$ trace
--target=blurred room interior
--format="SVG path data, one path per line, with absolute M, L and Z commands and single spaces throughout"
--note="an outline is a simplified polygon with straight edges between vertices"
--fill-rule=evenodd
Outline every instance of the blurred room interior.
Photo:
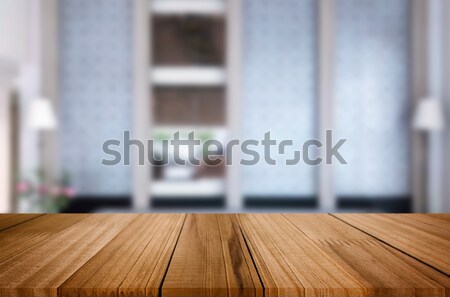
M 441 0 L 0 0 L 0 212 L 147 212 L 154 211 L 261 212 L 284 211 L 308 212 L 450 212 L 450 132 L 448 128 L 450 105 L 450 0 Z M 259 164 L 251 166 L 179 166 L 171 164 L 160 167 L 130 165 L 104 166 L 102 144 L 109 139 L 122 139 L 125 130 L 138 139 L 168 139 L 176 130 L 185 135 L 193 130 L 200 139 L 261 139 L 268 130 L 278 139 L 291 139 L 298 144 L 310 139 L 322 139 L 327 128 L 348 141 L 341 151 L 349 164 L 309 166 L 304 164 L 295 166 Z

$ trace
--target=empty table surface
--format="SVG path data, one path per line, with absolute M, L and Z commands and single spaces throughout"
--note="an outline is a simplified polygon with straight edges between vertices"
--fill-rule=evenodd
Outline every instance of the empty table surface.
M 82 214 L 0 215 L 0 296 L 182 296 L 186 297 L 205 296 L 436 296 L 450 296 L 450 215 L 442 214 L 431 215 L 419 214 L 404 215 L 392 214 Z

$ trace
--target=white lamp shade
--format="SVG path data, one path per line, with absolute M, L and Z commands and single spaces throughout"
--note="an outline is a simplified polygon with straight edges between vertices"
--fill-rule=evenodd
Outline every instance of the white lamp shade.
M 53 130 L 57 128 L 57 123 L 56 116 L 52 107 L 50 100 L 43 98 L 39 98 L 32 101 L 29 112 L 29 123 L 30 127 L 36 130 Z
M 427 131 L 431 131 L 442 130 L 445 125 L 444 116 L 441 104 L 438 99 L 432 98 L 425 98 L 420 101 L 417 107 L 414 118 L 413 123 L 414 129 L 418 130 Z

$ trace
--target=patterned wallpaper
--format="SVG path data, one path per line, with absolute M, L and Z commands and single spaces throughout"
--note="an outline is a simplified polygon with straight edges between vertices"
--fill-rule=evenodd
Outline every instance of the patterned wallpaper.
M 337 166 L 335 172 L 336 194 L 341 196 L 352 195 L 407 195 L 410 191 L 409 178 L 410 166 L 409 138 L 410 124 L 408 116 L 410 107 L 409 100 L 409 70 L 410 0 L 338 0 L 337 4 L 336 53 L 336 87 L 335 126 L 341 137 L 350 139 L 342 151 L 349 163 L 349 166 Z
M 125 0 L 61 0 L 60 10 L 61 22 L 60 42 L 61 56 L 61 120 L 61 166 L 70 173 L 79 195 L 122 195 L 131 193 L 131 168 L 121 166 L 107 167 L 101 166 L 102 144 L 105 140 L 112 138 L 120 139 L 124 129 L 131 129 L 132 115 L 132 42 L 131 38 L 132 28 L 131 1 Z
M 350 139 L 343 152 L 350 165 L 335 168 L 337 195 L 403 195 L 409 192 L 409 159 L 408 112 L 409 32 L 409 0 L 337 0 L 336 104 L 335 110 L 337 135 Z M 74 184 L 81 195 L 129 194 L 131 190 L 131 171 L 129 167 L 103 167 L 100 163 L 102 155 L 101 146 L 106 139 L 120 138 L 124 129 L 130 129 L 132 120 L 132 83 L 131 0 L 61 0 L 61 125 L 61 159 L 63 166 L 72 176 Z M 316 0 L 243 0 L 244 10 L 243 119 L 244 137 L 260 139 L 269 129 L 277 139 L 293 139 L 298 146 L 304 141 L 315 136 L 316 64 Z M 243 167 L 243 195 L 266 195 L 309 196 L 316 194 L 316 168 L 304 165 L 290 167 L 280 166 L 261 165 L 252 167 Z
M 315 135 L 316 61 L 316 0 L 244 0 L 243 5 L 243 37 L 244 43 L 243 72 L 243 122 L 244 134 L 246 138 L 262 139 L 264 133 L 270 130 L 277 140 L 292 139 L 299 148 L 303 142 Z M 309 196 L 315 194 L 315 168 L 307 165 L 288 166 L 281 165 L 273 166 L 261 164 L 257 166 L 243 167 L 243 194 L 248 196 L 255 195 Z

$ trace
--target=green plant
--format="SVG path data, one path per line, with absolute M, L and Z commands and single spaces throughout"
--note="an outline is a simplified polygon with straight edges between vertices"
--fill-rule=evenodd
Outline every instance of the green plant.
M 47 180 L 43 171 L 38 169 L 35 179 L 20 179 L 16 185 L 16 192 L 20 200 L 28 202 L 31 208 L 26 210 L 27 211 L 34 210 L 32 211 L 54 212 L 58 212 L 65 208 L 68 204 L 70 199 L 75 196 L 75 189 L 71 186 L 69 174 L 65 172 L 59 181 L 52 183 Z

